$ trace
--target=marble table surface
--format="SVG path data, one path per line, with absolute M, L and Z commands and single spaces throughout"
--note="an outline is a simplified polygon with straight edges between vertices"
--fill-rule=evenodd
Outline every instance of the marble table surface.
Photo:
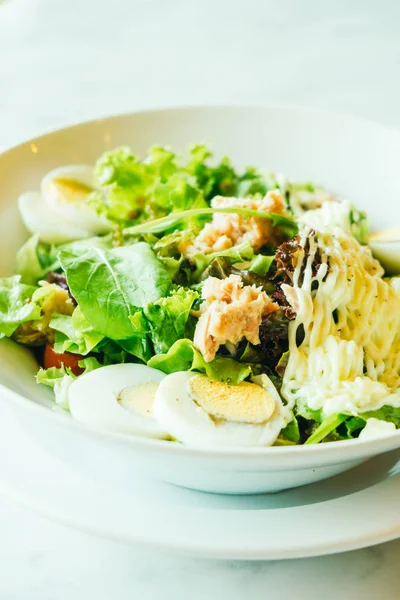
M 400 127 L 400 25 L 400 4 L 392 0 L 279 0 L 55 0 L 0 0 L 0 149 L 44 131 L 89 118 L 144 108 L 172 105 L 222 103 L 279 103 L 305 105 L 356 114 Z M 50 522 L 0 497 L 0 600 L 57 600 L 154 599 L 249 598 L 350 600 L 354 598 L 396 600 L 400 598 L 400 541 L 341 555 L 283 562 L 224 562 L 189 559 L 103 541 Z

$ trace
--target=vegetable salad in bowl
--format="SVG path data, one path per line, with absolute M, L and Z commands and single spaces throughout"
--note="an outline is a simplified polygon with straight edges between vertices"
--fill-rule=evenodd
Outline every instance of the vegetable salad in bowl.
M 226 157 L 216 164 L 208 147 L 196 144 L 185 159 L 166 147 L 152 147 L 143 161 L 124 146 L 103 154 L 95 166 L 73 165 L 53 170 L 42 179 L 40 191 L 23 193 L 18 202 L 23 222 L 32 235 L 16 255 L 16 275 L 0 280 L 0 334 L 32 348 L 41 366 L 36 381 L 53 388 L 56 404 L 89 427 L 203 447 L 232 447 L 310 444 L 386 435 L 400 427 L 400 276 L 400 261 L 388 231 L 369 235 L 366 216 L 347 201 L 312 183 L 294 183 L 283 176 L 251 167 L 239 172 Z

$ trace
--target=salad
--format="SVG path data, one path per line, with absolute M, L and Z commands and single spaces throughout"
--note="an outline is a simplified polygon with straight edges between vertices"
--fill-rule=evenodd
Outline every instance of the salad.
M 16 255 L 16 274 L 0 280 L 0 337 L 8 337 L 32 349 L 38 360 L 37 383 L 53 388 L 55 404 L 89 427 L 203 447 L 297 445 L 386 435 L 400 427 L 400 291 L 399 262 L 391 251 L 389 232 L 369 236 L 366 216 L 345 200 L 312 183 L 294 183 L 280 175 L 251 167 L 239 172 L 226 157 L 216 163 L 206 145 L 194 145 L 185 158 L 165 147 L 154 146 L 142 161 L 125 146 L 103 154 L 95 166 L 73 165 L 55 169 L 43 178 L 40 191 L 24 193 L 19 199 L 20 215 L 31 236 Z

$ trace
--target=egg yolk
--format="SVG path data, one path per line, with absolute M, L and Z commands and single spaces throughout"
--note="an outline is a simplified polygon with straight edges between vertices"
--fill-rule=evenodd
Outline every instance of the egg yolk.
M 275 410 L 276 405 L 274 397 L 263 388 L 258 385 L 248 382 L 243 382 L 234 386 L 218 381 L 211 380 L 207 376 L 198 374 L 188 380 L 188 391 L 191 398 L 211 416 L 216 418 L 239 423 L 258 424 L 264 423 L 271 418 Z
M 77 204 L 86 202 L 88 196 L 93 190 L 91 187 L 81 182 L 71 179 L 59 177 L 52 180 L 48 185 L 56 189 L 58 199 L 67 203 L 75 203 Z
M 144 382 L 126 387 L 118 395 L 117 399 L 124 408 L 132 411 L 147 417 L 151 417 L 152 410 L 155 396 L 159 383 L 150 381 L 148 382 Z

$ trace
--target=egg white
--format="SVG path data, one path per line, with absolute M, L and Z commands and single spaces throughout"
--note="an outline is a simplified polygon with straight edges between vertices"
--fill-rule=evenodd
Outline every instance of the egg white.
M 62 218 L 47 206 L 39 192 L 26 192 L 19 197 L 18 202 L 19 211 L 23 222 L 26 228 L 33 234 L 39 234 L 41 241 L 52 244 L 62 243 L 89 237 L 93 234 L 86 229 L 68 221 Z
M 77 193 L 68 198 L 61 194 L 59 188 L 54 185 L 54 180 L 59 179 L 69 179 L 85 185 L 94 190 L 95 184 L 92 167 L 85 165 L 70 165 L 55 169 L 50 172 L 42 179 L 41 186 L 41 193 L 43 198 L 49 209 L 53 211 L 65 220 L 87 229 L 95 234 L 103 234 L 112 230 L 113 226 L 105 217 L 97 214 L 95 210 L 86 203 L 85 195 Z
M 167 430 L 175 438 L 185 444 L 200 447 L 212 447 L 269 446 L 273 444 L 286 423 L 285 411 L 281 399 L 267 376 L 261 376 L 262 378 L 255 381 L 273 395 L 276 405 L 274 415 L 264 424 L 253 424 L 223 421 L 217 423 L 189 396 L 187 383 L 195 374 L 191 372 L 176 372 L 165 377 L 160 384 L 156 393 L 153 409 L 153 412 L 161 427 Z
M 167 431 L 157 422 L 152 413 L 152 406 L 148 408 L 149 414 L 145 416 L 139 412 L 135 412 L 132 406 L 128 409 L 123 407 L 118 400 L 122 390 L 127 387 L 148 382 L 160 383 L 165 376 L 162 372 L 143 365 L 127 363 L 102 367 L 79 377 L 69 386 L 68 395 L 70 412 L 75 419 L 88 426 L 103 430 L 132 434 L 140 437 L 164 439 L 169 437 Z

